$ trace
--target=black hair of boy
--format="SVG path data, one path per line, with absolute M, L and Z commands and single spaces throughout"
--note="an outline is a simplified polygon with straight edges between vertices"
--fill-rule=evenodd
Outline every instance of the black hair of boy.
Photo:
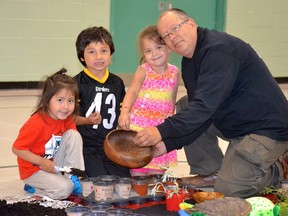
M 114 53 L 115 49 L 112 37 L 108 30 L 107 31 L 104 27 L 100 26 L 101 27 L 91 27 L 84 30 L 79 34 L 76 41 L 76 45 L 77 55 L 79 60 L 84 67 L 87 67 L 86 62 L 80 59 L 84 59 L 84 51 L 87 46 L 92 43 L 99 43 L 97 42 L 104 43 L 104 42 L 109 46 L 111 54 L 111 55 Z

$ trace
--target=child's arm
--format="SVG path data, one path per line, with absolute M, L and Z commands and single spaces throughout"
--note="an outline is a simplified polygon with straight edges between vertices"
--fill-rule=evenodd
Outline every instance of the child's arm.
M 177 82 L 173 91 L 172 100 L 173 104 L 175 105 L 176 104 L 176 101 L 178 89 L 180 76 L 180 73 L 177 69 Z M 173 114 L 175 111 L 175 106 L 174 107 Z
M 93 112 L 95 113 L 91 113 L 88 117 L 77 116 L 75 120 L 75 124 L 78 125 L 87 125 L 89 124 L 96 125 L 100 124 L 102 119 L 100 114 L 97 112 Z
M 55 173 L 55 165 L 53 162 L 53 161 L 46 159 L 40 156 L 35 154 L 28 150 L 20 150 L 13 147 L 12 148 L 13 153 L 24 160 L 25 160 L 32 163 L 37 165 L 42 168 L 41 169 L 41 170 L 52 173 Z
M 153 158 L 161 156 L 167 153 L 167 150 L 165 145 L 163 141 L 160 141 L 159 143 L 154 146 L 154 153 L 153 157 L 155 157 Z
M 119 127 L 125 130 L 129 130 L 130 128 L 130 118 L 129 113 L 135 101 L 138 96 L 140 90 L 144 80 L 145 80 L 146 76 L 146 71 L 143 67 L 139 66 L 136 71 L 133 77 L 133 79 L 128 89 L 123 101 L 122 106 L 121 112 L 119 117 L 118 122 Z

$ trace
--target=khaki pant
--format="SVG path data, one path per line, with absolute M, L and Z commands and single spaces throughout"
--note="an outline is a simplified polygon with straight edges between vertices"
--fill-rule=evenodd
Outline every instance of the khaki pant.
M 49 173 L 41 170 L 24 180 L 25 183 L 36 188 L 36 193 L 43 196 L 47 196 L 53 199 L 64 199 L 68 197 L 72 193 L 74 186 L 70 179 L 70 175 L 55 174 Z M 68 130 L 63 134 L 59 149 L 54 158 L 53 161 L 57 166 L 61 167 L 65 166 L 69 166 L 83 170 L 85 170 L 83 156 L 83 142 L 81 136 L 78 131 L 74 130 Z
M 222 139 L 226 140 L 217 128 L 212 124 L 199 138 L 189 145 L 184 146 L 184 149 L 188 164 L 190 165 L 190 174 L 208 175 L 219 171 L 224 156 L 221 149 L 218 144 L 218 140 L 217 136 L 222 138 Z M 188 97 L 189 96 L 185 95 L 178 100 L 175 107 L 176 109 L 176 113 L 185 108 L 187 108 L 188 104 Z
M 279 157 L 288 149 L 288 141 L 276 141 L 264 136 L 253 134 L 233 139 L 226 139 L 217 128 L 216 129 L 213 124 L 199 138 L 189 145 L 184 147 L 185 152 L 189 166 L 190 164 L 190 174 L 208 175 L 212 173 L 218 172 L 218 176 L 214 188 L 215 191 L 221 192 L 227 196 L 248 197 L 257 194 L 262 191 L 264 187 L 275 186 L 279 186 L 280 181 L 283 179 L 283 169 L 281 165 L 278 161 Z M 219 146 L 217 136 L 229 142 L 228 147 L 224 157 Z M 187 106 L 188 100 L 187 96 L 183 97 L 177 101 L 176 108 L 177 112 Z
M 214 190 L 224 193 L 227 196 L 248 197 L 257 194 L 262 191 L 264 187 L 278 186 L 283 177 L 283 170 L 281 165 L 278 160 L 281 155 L 288 149 L 288 141 L 276 141 L 264 136 L 253 134 L 251 134 L 246 136 L 229 140 L 229 144 L 220 168 L 214 188 Z

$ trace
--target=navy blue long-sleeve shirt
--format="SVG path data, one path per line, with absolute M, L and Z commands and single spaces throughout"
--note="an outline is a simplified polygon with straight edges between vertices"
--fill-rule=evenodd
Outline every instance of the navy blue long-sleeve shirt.
M 166 119 L 165 122 L 157 127 L 166 145 L 167 151 L 189 145 L 196 139 L 213 123 L 222 133 L 226 138 L 232 138 L 253 133 L 266 136 L 276 140 L 283 141 L 288 140 L 288 103 L 286 98 L 263 61 L 253 49 L 250 45 L 239 39 L 228 34 L 198 27 L 198 33 L 196 49 L 192 58 L 183 57 L 182 62 L 182 76 L 189 100 L 188 108 L 183 110 L 171 117 Z

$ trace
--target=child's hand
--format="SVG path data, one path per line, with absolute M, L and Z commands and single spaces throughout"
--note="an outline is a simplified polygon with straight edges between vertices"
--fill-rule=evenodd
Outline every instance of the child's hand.
M 89 120 L 90 124 L 96 125 L 100 124 L 102 119 L 100 114 L 97 112 L 93 112 L 95 113 L 91 113 L 88 117 L 87 119 Z
M 129 113 L 121 113 L 118 120 L 118 124 L 119 128 L 123 129 L 124 130 L 130 130 L 130 118 Z
M 39 166 L 41 169 L 41 170 L 51 173 L 56 173 L 55 167 L 55 163 L 53 161 L 43 158 L 42 158 L 39 164 Z

